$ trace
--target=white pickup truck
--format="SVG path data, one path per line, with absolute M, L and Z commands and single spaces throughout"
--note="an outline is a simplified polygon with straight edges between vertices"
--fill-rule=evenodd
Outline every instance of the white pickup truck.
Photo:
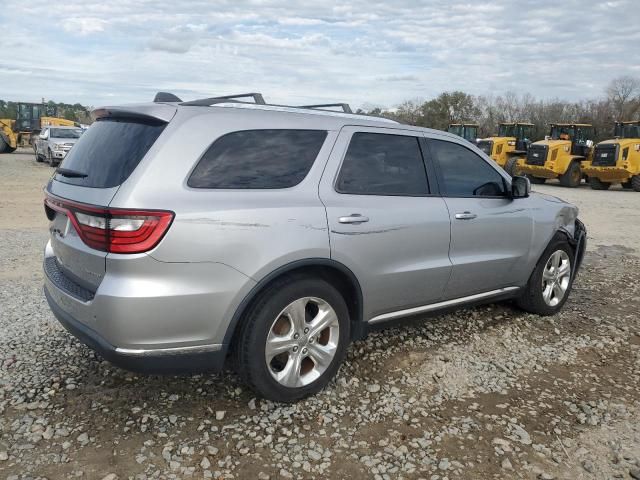
M 50 127 L 45 127 L 35 139 L 33 146 L 37 162 L 47 161 L 52 167 L 58 165 L 81 136 L 84 130 L 78 127 L 54 126 Z

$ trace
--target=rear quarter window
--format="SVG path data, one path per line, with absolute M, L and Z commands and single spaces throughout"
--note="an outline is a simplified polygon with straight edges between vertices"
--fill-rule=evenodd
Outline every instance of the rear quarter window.
M 108 118 L 96 121 L 80 138 L 67 155 L 60 166 L 61 168 L 75 171 L 86 175 L 86 177 L 72 177 L 55 174 L 55 180 L 62 182 L 86 187 L 101 188 L 110 188 L 118 186 L 127 179 L 158 138 L 166 126 L 165 122 L 142 122 L 137 120 Z
M 211 189 L 275 189 L 292 187 L 300 183 L 306 176 L 314 162 L 327 136 L 327 132 L 319 130 L 265 129 L 232 132 L 217 139 L 208 149 L 198 163 L 187 181 L 188 187 Z

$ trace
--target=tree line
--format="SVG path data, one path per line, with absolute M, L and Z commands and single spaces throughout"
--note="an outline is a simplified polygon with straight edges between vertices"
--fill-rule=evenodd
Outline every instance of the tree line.
M 407 100 L 394 109 L 376 109 L 358 112 L 386 117 L 407 124 L 445 130 L 450 123 L 473 122 L 478 124 L 480 136 L 484 137 L 496 134 L 500 122 L 526 121 L 534 124 L 534 139 L 540 139 L 548 134 L 548 124 L 554 122 L 592 123 L 596 129 L 596 142 L 611 137 L 615 120 L 640 120 L 640 78 L 622 76 L 612 80 L 601 98 L 571 102 L 559 99 L 543 100 L 528 94 L 519 95 L 513 92 L 508 92 L 502 95 L 475 96 L 459 91 L 445 92 L 430 100 Z
M 459 91 L 445 92 L 430 100 L 406 100 L 393 109 L 384 109 L 376 108 L 368 111 L 358 110 L 357 113 L 382 116 L 407 124 L 445 130 L 450 123 L 473 122 L 479 124 L 479 134 L 483 137 L 496 134 L 500 122 L 526 121 L 534 124 L 533 139 L 539 139 L 548 134 L 548 124 L 554 122 L 568 122 L 591 123 L 596 129 L 596 142 L 612 136 L 614 120 L 640 120 L 640 77 L 622 76 L 612 80 L 603 93 L 601 98 L 571 102 L 559 99 L 537 99 L 530 94 L 517 94 L 509 91 L 502 95 L 486 95 L 476 96 Z M 92 123 L 91 108 L 78 104 L 57 103 L 50 101 L 45 105 L 57 108 L 58 117 L 86 124 Z M 16 118 L 17 102 L 0 100 L 0 118 Z
M 50 112 L 57 111 L 57 117 L 62 118 L 76 122 L 86 124 L 90 124 L 92 121 L 90 111 L 91 113 L 91 107 L 87 107 L 77 103 L 73 104 L 61 103 L 50 101 L 45 103 L 46 107 Z M 16 119 L 17 117 L 18 102 L 0 100 L 0 119 Z

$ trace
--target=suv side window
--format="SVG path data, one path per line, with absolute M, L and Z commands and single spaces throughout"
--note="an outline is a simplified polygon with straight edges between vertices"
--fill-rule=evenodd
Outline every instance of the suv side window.
M 430 139 L 429 144 L 429 149 L 438 168 L 441 182 L 440 186 L 444 195 L 452 197 L 462 197 L 485 196 L 493 197 L 506 195 L 506 183 L 503 177 L 482 158 L 471 150 L 459 144 L 453 142 Z
M 273 189 L 293 187 L 301 182 L 306 176 L 314 162 L 327 136 L 327 132 L 320 130 L 268 129 L 264 130 L 251 130 L 232 132 L 217 139 L 205 153 L 196 166 L 187 182 L 188 186 L 194 188 L 221 189 Z
M 393 134 L 359 132 L 353 134 L 340 170 L 335 190 L 340 193 L 362 195 L 418 196 L 429 194 L 429 189 L 425 167 L 418 137 Z

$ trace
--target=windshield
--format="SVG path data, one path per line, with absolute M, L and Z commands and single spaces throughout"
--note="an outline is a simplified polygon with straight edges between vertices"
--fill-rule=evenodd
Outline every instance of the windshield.
M 464 129 L 464 138 L 467 140 L 476 140 L 477 136 L 477 132 L 478 128 L 474 126 L 465 126 Z
M 515 125 L 511 124 L 501 124 L 499 127 L 499 137 L 515 137 Z
M 575 135 L 575 128 L 571 126 L 563 126 L 553 125 L 551 131 L 550 137 L 554 140 L 572 140 Z
M 78 139 L 82 135 L 83 131 L 82 129 L 66 129 L 52 128 L 50 131 L 50 138 L 59 138 Z
M 532 126 L 530 125 L 519 125 L 517 129 L 516 128 L 516 133 L 515 135 L 518 139 L 523 140 L 530 140 L 532 135 Z
M 640 138 L 640 124 L 632 125 L 634 124 L 626 124 L 628 125 L 623 125 L 621 138 Z
M 448 132 L 452 133 L 459 136 L 463 136 L 463 127 L 460 125 L 450 125 L 448 129 Z

